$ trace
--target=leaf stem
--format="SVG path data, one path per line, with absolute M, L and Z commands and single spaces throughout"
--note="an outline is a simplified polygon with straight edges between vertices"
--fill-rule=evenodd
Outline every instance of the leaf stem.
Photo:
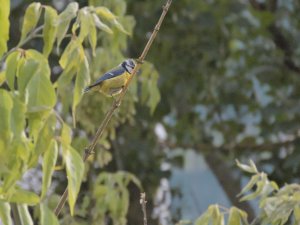
M 163 10 L 161 15 L 146 45 L 143 50 L 143 51 L 137 61 L 137 64 L 132 72 L 131 76 L 130 77 L 123 90 L 119 96 L 113 103 L 111 107 L 107 113 L 106 114 L 95 135 L 91 143 L 88 148 L 86 148 L 83 158 L 84 163 L 93 152 L 96 145 L 98 141 L 101 137 L 103 135 L 104 131 L 112 117 L 116 109 L 120 106 L 123 99 L 134 76 L 135 76 L 137 72 L 140 68 L 144 60 L 147 55 L 150 48 L 156 36 L 160 29 L 162 23 L 167 13 L 172 2 L 172 0 L 167 0 L 166 4 L 163 6 Z M 54 212 L 56 216 L 58 216 L 63 208 L 68 196 L 68 187 L 67 187 L 64 192 L 59 202 L 56 207 Z
M 43 31 L 44 26 L 42 26 L 44 25 L 40 26 L 35 29 L 23 40 L 18 43 L 15 47 L 11 49 L 2 56 L 0 61 L 1 63 L 2 64 L 8 55 L 14 51 L 21 47 L 31 40 L 37 37 L 39 37 L 38 34 L 42 29 Z

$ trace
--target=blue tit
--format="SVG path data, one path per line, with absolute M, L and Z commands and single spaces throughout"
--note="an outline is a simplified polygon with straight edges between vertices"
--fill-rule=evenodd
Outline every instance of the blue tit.
M 127 59 L 124 61 L 119 65 L 111 70 L 107 72 L 102 76 L 94 83 L 84 89 L 84 92 L 87 92 L 91 90 L 98 91 L 102 93 L 107 96 L 112 97 L 116 95 L 121 93 L 130 76 L 136 65 L 136 62 L 132 59 Z

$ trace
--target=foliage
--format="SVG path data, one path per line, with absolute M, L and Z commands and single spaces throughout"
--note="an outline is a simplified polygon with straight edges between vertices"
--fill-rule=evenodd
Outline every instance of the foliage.
M 238 180 L 244 175 L 234 168 L 234 159 L 254 158 L 257 166 L 270 172 L 270 177 L 280 185 L 297 180 L 299 172 L 299 136 L 298 132 L 299 110 L 299 4 L 296 0 L 236 1 L 227 0 L 213 1 L 185 0 L 175 1 L 151 51 L 148 58 L 155 66 L 145 63 L 141 74 L 134 81 L 120 108 L 106 131 L 95 152 L 81 171 L 73 170 L 74 166 L 83 168 L 79 158 L 113 100 L 93 93 L 82 96 L 82 87 L 93 80 L 125 58 L 138 55 L 161 9 L 161 0 L 142 1 L 132 0 L 92 0 L 66 5 L 64 10 L 57 10 L 49 5 L 53 1 L 29 4 L 24 0 L 16 7 L 8 0 L 2 2 L 0 10 L 0 55 L 1 59 L 0 84 L 0 168 L 1 190 L 0 215 L 5 224 L 12 224 L 11 218 L 6 215 L 12 208 L 11 202 L 16 200 L 23 219 L 29 221 L 27 212 L 35 211 L 34 222 L 54 217 L 51 212 L 66 185 L 65 172 L 57 169 L 67 169 L 69 182 L 76 182 L 71 191 L 74 204 L 80 184 L 78 203 L 74 208 L 74 216 L 70 217 L 67 209 L 62 213 L 60 224 L 88 224 L 97 223 L 88 216 L 98 202 L 92 198 L 96 185 L 93 181 L 102 174 L 103 170 L 111 171 L 122 170 L 130 171 L 140 179 L 146 190 L 151 208 L 151 199 L 160 177 L 166 174 L 159 169 L 161 162 L 167 160 L 164 153 L 166 149 L 194 148 L 206 157 L 221 157 L 219 163 L 209 163 L 210 168 L 228 166 Z M 257 188 L 243 199 L 262 198 L 260 219 L 268 224 L 268 218 L 280 224 L 291 214 L 290 223 L 298 221 L 298 209 L 293 202 L 280 197 L 279 192 L 285 188 L 292 198 L 297 199 L 295 185 L 287 185 L 278 190 L 265 174 L 254 171 L 249 185 Z M 212 205 L 205 215 L 216 215 L 217 220 L 232 223 L 241 222 L 245 215 L 242 208 L 233 207 L 225 210 L 222 206 Z M 29 169 L 39 170 L 43 161 L 43 178 L 39 194 L 23 189 L 18 182 Z M 108 203 L 98 216 L 102 218 L 104 212 L 108 214 L 106 218 L 125 221 L 125 213 L 130 224 L 142 223 L 135 210 L 127 211 L 124 201 L 122 210 L 118 211 L 122 217 L 115 217 Z M 225 169 L 221 174 L 215 173 L 223 188 L 228 184 L 234 197 L 240 188 Z M 128 187 L 133 197 L 129 205 L 133 207 L 137 198 L 135 188 L 124 185 L 112 190 L 115 193 L 124 193 Z M 154 131 L 158 124 L 166 128 L 167 136 L 162 140 Z M 279 213 L 269 206 L 274 204 L 283 210 Z M 9 32 L 9 25 L 11 30 L 21 27 L 20 32 Z M 114 173 L 105 173 L 107 177 L 115 179 Z M 10 2 L 12 14 L 8 14 Z M 160 110 L 154 110 L 157 103 Z M 127 13 L 135 15 L 135 19 Z
M 269 224 L 274 225 L 281 225 L 286 224 L 288 220 L 293 221 L 293 224 L 299 224 L 300 220 L 299 213 L 299 203 L 300 185 L 296 184 L 289 184 L 285 185 L 279 189 L 276 182 L 269 180 L 266 174 L 258 171 L 254 163 L 250 160 L 250 165 L 242 164 L 238 162 L 237 163 L 240 169 L 253 175 L 247 185 L 243 189 L 240 194 L 244 194 L 246 195 L 239 200 L 244 201 L 248 201 L 254 199 L 258 199 L 260 211 L 259 216 L 250 224 L 260 224 L 265 225 Z M 225 219 L 224 215 L 228 213 L 227 225 L 248 225 L 249 223 L 247 219 L 247 213 L 235 207 L 229 209 L 216 205 L 212 205 L 195 221 L 195 225 L 224 224 Z M 255 188 L 254 192 L 248 193 L 250 191 Z
M 36 2 L 29 4 L 25 11 L 19 41 L 16 46 L 8 50 L 6 44 L 10 27 L 8 19 L 10 1 L 5 1 L 0 9 L 1 23 L 0 45 L 1 67 L 0 112 L 0 152 L 1 160 L 0 215 L 4 224 L 13 224 L 9 215 L 11 208 L 9 203 L 16 203 L 17 208 L 13 214 L 14 220 L 17 212 L 23 224 L 33 224 L 34 220 L 28 210 L 28 206 L 35 206 L 40 213 L 38 217 L 41 224 L 59 224 L 52 211 L 49 189 L 54 180 L 53 176 L 57 163 L 62 162 L 63 169 L 65 167 L 68 180 L 69 203 L 71 215 L 78 216 L 75 211 L 75 203 L 79 193 L 82 181 L 86 179 L 89 167 L 85 170 L 81 155 L 87 140 L 77 135 L 79 131 L 89 134 L 94 133 L 103 115 L 112 101 L 96 94 L 86 97 L 85 104 L 81 104 L 83 97 L 83 90 L 90 82 L 90 78 L 95 79 L 110 67 L 123 60 L 122 50 L 126 48 L 127 36 L 132 33 L 134 22 L 133 17 L 125 15 L 125 1 L 121 5 L 117 15 L 100 3 L 80 8 L 77 2 L 70 3 L 60 14 L 54 7 Z M 100 173 L 98 186 L 107 189 L 112 197 L 120 196 L 107 204 L 103 208 L 103 214 L 108 210 L 115 223 L 125 224 L 129 201 L 129 193 L 126 187 L 131 180 L 141 188 L 138 179 L 129 173 L 120 173 L 110 174 Z M 109 148 L 108 136 L 114 140 L 115 129 L 118 125 L 134 117 L 137 98 L 137 84 L 136 80 L 120 111 L 101 142 L 105 148 Z M 140 83 L 144 86 L 149 80 L 151 85 L 144 87 L 143 102 L 153 111 L 159 99 L 159 93 L 156 86 L 158 75 L 153 69 L 145 69 L 146 79 Z M 24 189 L 18 183 L 26 172 L 32 168 L 37 169 L 41 161 L 38 159 L 42 159 L 43 178 L 39 194 Z M 85 105 L 94 104 L 101 101 L 100 108 L 103 114 L 94 111 L 97 122 L 90 126 L 83 120 L 77 120 L 76 111 L 82 116 L 90 111 Z M 57 57 L 62 72 L 57 79 L 53 79 L 53 72 L 52 63 L 53 57 Z M 32 49 L 23 49 L 23 46 L 38 38 L 42 38 L 42 48 Z M 109 153 L 102 151 L 98 154 L 107 157 L 99 159 L 102 167 L 110 161 Z M 117 186 L 111 184 L 105 177 L 115 178 Z M 70 118 L 72 118 L 74 129 L 69 126 Z M 67 213 L 63 217 L 62 221 L 69 217 Z M 92 219 L 94 225 L 100 221 Z M 81 128 L 75 129 L 76 122 Z M 144 68 L 154 68 L 150 64 Z M 100 217 L 105 221 L 105 213 Z M 123 202 L 121 209 L 118 202 Z M 153 96 L 149 90 L 154 90 Z M 155 76 L 151 77 L 153 71 Z

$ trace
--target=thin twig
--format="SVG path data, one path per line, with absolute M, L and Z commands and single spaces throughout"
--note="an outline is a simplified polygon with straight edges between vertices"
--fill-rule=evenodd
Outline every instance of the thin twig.
M 132 75 L 131 75 L 122 92 L 119 96 L 116 101 L 114 101 L 110 109 L 106 114 L 93 139 L 90 146 L 85 150 L 85 153 L 83 157 L 83 161 L 86 161 L 88 157 L 92 154 L 97 143 L 101 136 L 103 135 L 104 131 L 112 117 L 115 111 L 120 105 L 127 91 L 132 79 L 140 68 L 158 32 L 172 2 L 172 0 L 167 0 L 166 4 L 167 5 L 163 6 L 163 11 L 145 47 L 142 53 L 138 59 L 137 64 L 132 72 Z M 67 187 L 64 192 L 59 202 L 54 211 L 56 216 L 58 216 L 64 205 L 66 201 L 68 196 L 68 192 Z
M 11 49 L 2 56 L 0 62 L 2 64 L 8 55 L 14 51 L 21 47 L 31 40 L 35 38 L 39 37 L 38 34 L 42 29 L 43 31 L 44 26 L 42 26 L 44 25 L 40 26 L 35 29 L 23 40 L 18 43 L 15 47 Z
M 147 217 L 146 206 L 147 202 L 146 200 L 146 196 L 145 192 L 143 193 L 141 193 L 140 198 L 140 203 L 142 207 L 143 215 L 143 219 L 144 225 L 147 225 Z

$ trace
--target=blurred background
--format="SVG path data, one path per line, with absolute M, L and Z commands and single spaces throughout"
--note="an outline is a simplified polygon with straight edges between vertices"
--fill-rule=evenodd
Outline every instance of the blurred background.
M 233 205 L 240 207 L 248 212 L 249 218 L 254 218 L 258 207 L 255 203 L 239 202 L 237 195 L 249 179 L 236 168 L 235 158 L 245 163 L 251 158 L 260 169 L 268 173 L 270 178 L 281 184 L 299 181 L 300 165 L 300 122 L 300 3 L 296 0 L 174 0 L 160 31 L 147 57 L 147 62 L 133 84 L 119 112 L 110 124 L 105 136 L 87 166 L 89 172 L 81 189 L 78 205 L 83 205 L 93 186 L 93 177 L 102 172 L 129 171 L 139 179 L 147 195 L 148 203 L 147 208 L 152 224 L 167 224 L 176 223 L 180 220 L 194 220 L 211 204 L 217 203 L 226 207 Z M 99 32 L 96 57 L 89 57 L 92 65 L 91 79 L 95 80 L 100 74 L 120 62 L 123 58 L 139 56 L 161 13 L 164 0 L 84 0 L 78 2 L 81 7 L 90 5 L 107 7 L 119 17 L 120 21 L 131 35 L 127 35 L 116 32 L 112 35 Z M 91 94 L 84 97 L 78 108 L 78 126 L 75 130 L 73 144 L 78 149 L 83 149 L 91 139 L 112 101 L 100 95 Z M 16 45 L 20 36 L 19 28 L 26 8 L 32 1 L 11 0 L 11 38 L 9 42 L 9 48 Z M 140 190 L 133 184 L 129 184 L 130 202 L 127 216 L 128 224 L 142 224 L 142 219 L 139 198 Z M 33 190 L 41 178 L 41 172 L 37 169 L 28 172 L 23 180 L 23 185 Z M 54 175 L 56 181 L 52 191 L 59 197 L 66 185 L 65 173 L 58 169 Z M 52 53 L 49 60 L 52 71 L 51 81 L 55 82 L 61 74 L 57 53 Z M 40 2 L 54 7 L 61 12 L 71 1 L 51 0 Z M 68 105 L 58 103 L 57 108 L 64 119 L 71 121 Z M 85 217 L 78 215 L 74 218 L 64 217 L 64 224 L 78 224 L 80 220 L 88 223 Z M 42 49 L 42 42 L 34 39 L 25 48 Z M 68 90 L 72 92 L 71 87 L 66 87 L 65 96 L 61 93 L 61 98 L 66 102 Z M 66 46 L 63 41 L 62 48 Z

